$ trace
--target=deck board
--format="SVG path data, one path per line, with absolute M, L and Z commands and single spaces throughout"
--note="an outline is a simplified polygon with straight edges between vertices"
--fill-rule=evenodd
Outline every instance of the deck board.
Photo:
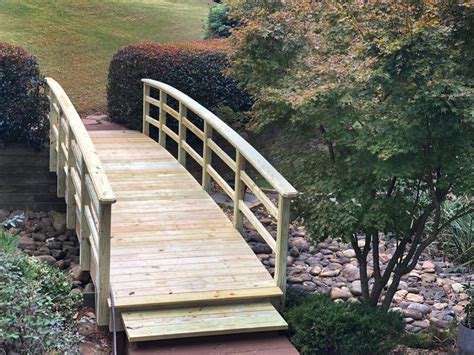
M 150 138 L 140 133 L 126 130 L 118 131 L 95 131 L 89 132 L 117 199 L 112 209 L 111 250 L 111 270 L 110 281 L 117 307 L 127 308 L 142 304 L 163 305 L 209 301 L 221 299 L 244 299 L 248 297 L 278 297 L 281 293 L 272 278 L 228 218 L 194 178 L 169 152 Z

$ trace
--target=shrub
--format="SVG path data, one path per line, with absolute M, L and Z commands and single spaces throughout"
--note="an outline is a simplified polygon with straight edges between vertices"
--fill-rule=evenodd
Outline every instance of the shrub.
M 78 295 L 71 293 L 71 280 L 58 269 L 21 254 L 17 255 L 0 252 L 0 352 L 28 354 L 35 353 L 45 353 L 54 351 L 76 353 L 79 339 L 74 327 L 73 316 L 77 309 Z
M 19 242 L 18 237 L 6 232 L 0 230 L 0 252 L 9 253 L 14 253 L 17 247 L 18 243 Z
M 404 322 L 400 314 L 393 312 L 385 312 L 377 308 L 370 307 L 364 304 L 352 303 L 335 303 L 326 295 L 313 294 L 309 296 L 300 304 L 288 310 L 287 319 L 293 334 L 291 340 L 302 354 L 384 354 L 388 352 L 396 345 L 404 330 Z
M 474 329 L 474 286 L 470 284 L 464 286 L 470 298 L 469 304 L 465 307 L 465 310 L 466 316 L 463 323 L 467 328 Z
M 219 4 L 209 8 L 208 16 L 204 23 L 204 39 L 228 37 L 230 34 L 230 30 L 237 25 L 237 22 L 229 17 L 230 9 L 228 5 L 223 4 Z
M 0 43 L 0 142 L 7 143 L 25 143 L 38 146 L 46 142 L 48 129 L 47 113 L 47 101 L 45 96 L 42 92 L 44 81 L 40 73 L 38 64 L 35 58 L 23 49 L 10 45 Z
M 226 53 L 227 49 L 226 41 L 221 40 L 212 40 L 193 43 L 157 44 L 152 43 L 128 46 L 120 50 L 113 58 L 109 68 L 108 87 L 108 113 L 111 120 L 133 129 L 142 129 L 142 102 L 143 90 L 141 78 L 150 78 L 164 82 L 187 94 L 204 106 L 211 110 L 221 105 L 230 107 L 233 111 L 245 111 L 249 109 L 252 103 L 251 96 L 242 89 L 236 80 L 224 74 L 228 64 Z

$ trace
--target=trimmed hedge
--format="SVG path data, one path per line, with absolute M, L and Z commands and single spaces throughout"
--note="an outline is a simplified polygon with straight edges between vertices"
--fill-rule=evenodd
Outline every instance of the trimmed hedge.
M 47 112 L 48 106 L 46 97 L 42 91 L 44 84 L 44 80 L 40 73 L 39 66 L 35 58 L 24 49 L 7 44 L 0 43 L 0 142 L 7 144 L 12 143 L 25 143 L 38 146 L 43 144 L 47 141 L 48 135 L 48 127 Z
M 141 78 L 149 78 L 164 82 L 185 93 L 210 110 L 226 105 L 235 111 L 248 111 L 252 104 L 252 97 L 242 89 L 236 80 L 223 74 L 229 65 L 226 53 L 228 51 L 227 42 L 223 40 L 211 40 L 191 43 L 157 44 L 149 43 L 127 46 L 114 55 L 109 68 L 108 87 L 108 114 L 111 120 L 137 130 L 142 129 L 142 100 L 143 90 Z

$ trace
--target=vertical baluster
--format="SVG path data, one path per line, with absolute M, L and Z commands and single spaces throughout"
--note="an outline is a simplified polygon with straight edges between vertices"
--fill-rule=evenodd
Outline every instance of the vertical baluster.
M 211 189 L 211 177 L 208 172 L 208 165 L 211 165 L 212 161 L 212 151 L 208 145 L 208 139 L 212 138 L 213 133 L 213 129 L 211 125 L 204 121 L 204 128 L 203 151 L 203 157 L 202 180 L 202 185 L 203 189 L 209 193 Z
M 82 156 L 81 158 L 81 169 L 80 173 L 81 187 L 80 210 L 81 208 L 80 229 L 79 239 L 80 243 L 80 265 L 82 270 L 90 270 L 91 254 L 91 248 L 89 238 L 90 233 L 87 221 L 85 212 L 86 206 L 90 206 L 90 198 L 85 184 L 87 171 L 86 164 Z
M 99 264 L 98 281 L 96 287 L 96 301 L 97 323 L 99 326 L 107 325 L 109 321 L 108 315 L 109 309 L 107 301 L 109 297 L 110 285 L 110 248 L 111 226 L 111 203 L 101 203 L 99 207 L 99 214 L 98 218 L 99 230 L 99 248 L 98 252 Z
M 164 147 L 166 147 L 166 133 L 162 130 L 163 126 L 166 126 L 166 113 L 164 110 L 164 106 L 167 102 L 167 94 L 162 90 L 160 90 L 160 105 L 159 110 L 160 108 L 159 117 L 159 144 Z
M 65 197 L 65 189 L 66 175 L 64 170 L 66 162 L 66 158 L 62 147 L 66 142 L 66 132 L 64 132 L 63 125 L 61 124 L 62 120 L 62 111 L 60 107 L 57 119 L 58 123 L 57 122 L 58 136 L 58 142 L 57 146 L 58 150 L 57 169 L 57 193 L 58 197 Z
M 288 247 L 288 232 L 289 226 L 290 198 L 279 195 L 278 208 L 277 234 L 276 243 L 276 254 L 275 277 L 276 285 L 282 290 L 284 295 L 286 291 L 286 271 Z M 283 296 L 281 307 L 283 307 L 285 302 L 285 296 Z
M 186 167 L 186 152 L 183 147 L 183 142 L 186 142 L 186 132 L 187 134 L 186 126 L 184 126 L 183 121 L 183 117 L 187 117 L 187 109 L 182 102 L 179 102 L 179 113 L 178 115 L 179 129 L 178 158 L 179 163 L 185 167 Z
M 72 171 L 76 166 L 76 161 L 74 153 L 72 148 L 72 144 L 74 140 L 72 130 L 69 125 L 67 135 L 68 133 L 67 148 L 68 154 L 66 163 L 67 167 L 67 179 L 66 188 L 67 220 L 67 229 L 74 229 L 76 221 L 76 201 L 74 196 L 76 192 L 74 184 L 72 175 Z
M 244 185 L 241 179 L 241 171 L 245 169 L 245 159 L 242 155 L 239 150 L 236 150 L 236 160 L 235 183 L 235 194 L 234 203 L 233 220 L 234 226 L 241 234 L 243 231 L 243 215 L 240 209 L 240 201 L 244 201 Z
M 143 95 L 143 133 L 147 136 L 149 136 L 149 124 L 146 120 L 146 117 L 150 115 L 150 106 L 149 102 L 147 102 L 146 98 L 151 95 L 150 94 L 150 87 L 148 84 L 144 83 L 143 90 L 144 90 Z
M 53 104 L 53 94 L 52 90 L 48 86 L 47 91 L 48 89 L 49 102 L 50 100 L 49 116 L 50 128 L 49 133 L 50 137 L 49 169 L 50 172 L 56 172 L 57 162 L 57 149 L 56 151 L 57 144 L 57 140 L 54 133 L 53 127 L 57 126 L 56 125 L 56 113 Z

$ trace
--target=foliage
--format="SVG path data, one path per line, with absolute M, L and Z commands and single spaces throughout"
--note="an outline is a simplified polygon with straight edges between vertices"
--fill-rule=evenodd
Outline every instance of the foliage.
M 303 288 L 301 287 L 297 287 L 290 285 L 287 287 L 286 294 L 285 307 L 288 308 L 293 308 L 291 307 L 297 306 L 303 303 L 310 294 L 310 293 Z
M 474 329 L 474 285 L 469 284 L 465 286 L 466 291 L 468 294 L 470 298 L 469 304 L 465 307 L 465 310 L 466 316 L 464 320 L 464 324 L 467 328 Z
M 4 231 L 0 230 L 0 252 L 7 253 L 14 253 L 17 247 L 18 243 L 19 242 L 18 237 Z
M 455 220 L 441 233 L 442 238 L 440 238 L 442 246 L 449 258 L 464 265 L 474 265 L 474 215 L 467 215 Z M 446 219 L 453 217 L 458 209 L 462 206 L 469 197 L 464 197 L 460 198 L 454 198 L 446 200 L 443 205 L 442 213 Z
M 325 1 L 311 2 L 287 1 L 274 8 L 262 7 L 254 10 L 233 33 L 232 42 L 234 47 L 232 72 L 256 98 L 251 126 L 258 132 L 283 127 L 287 130 L 272 157 L 303 193 L 297 208 L 314 238 L 336 237 L 351 242 L 360 265 L 362 296 L 370 305 L 377 305 L 389 280 L 393 279 L 384 299 L 383 306 L 387 310 L 402 276 L 414 268 L 423 250 L 438 238 L 439 234 L 456 219 L 473 212 L 472 199 L 447 218 L 440 212 L 447 196 L 470 194 L 474 189 L 474 114 L 474 50 L 471 39 L 474 35 L 474 7 L 453 2 L 341 2 Z M 383 271 L 379 259 L 379 239 L 381 233 L 397 239 L 397 249 Z M 374 283 L 370 293 L 367 261 L 371 252 L 374 263 Z M 358 236 L 365 237 L 365 247 L 358 247 Z M 430 233 L 425 228 L 428 220 L 432 221 Z
M 228 66 L 228 61 L 226 53 L 229 49 L 224 40 L 214 40 L 192 43 L 156 44 L 150 43 L 125 47 L 114 56 L 110 65 L 108 91 L 108 114 L 112 121 L 121 123 L 133 129 L 142 129 L 142 110 L 143 90 L 141 78 L 150 78 L 167 83 L 190 96 L 208 109 L 213 109 L 220 105 L 229 107 L 235 111 L 244 111 L 249 109 L 251 105 L 251 97 L 239 85 L 236 80 L 222 73 Z
M 0 43 L 0 142 L 7 143 L 25 143 L 38 146 L 43 144 L 47 140 L 48 124 L 46 113 L 47 111 L 47 101 L 42 91 L 44 84 L 36 59 L 23 49 L 7 44 Z
M 204 23 L 204 39 L 220 38 L 224 38 L 230 36 L 230 30 L 237 25 L 237 21 L 233 20 L 229 16 L 230 9 L 228 5 L 223 4 L 219 4 L 209 8 L 209 13 L 207 18 Z
M 385 354 L 396 345 L 404 330 L 404 321 L 400 314 L 395 312 L 385 312 L 379 309 L 369 307 L 364 304 L 346 302 L 334 303 L 327 295 L 311 294 L 301 304 L 292 308 L 288 312 L 287 317 L 292 333 L 291 340 L 302 354 Z
M 404 334 L 400 340 L 400 344 L 404 345 L 411 348 L 427 349 L 431 349 L 438 348 L 448 345 L 452 345 L 456 339 L 457 331 L 457 327 L 456 321 L 453 321 L 449 329 L 447 330 L 440 329 L 432 325 L 426 329 L 421 332 L 417 333 L 408 333 Z
M 53 351 L 73 353 L 78 353 L 77 347 L 79 339 L 74 327 L 73 316 L 76 311 L 79 295 L 71 293 L 71 280 L 58 269 L 40 262 L 33 258 L 22 254 L 17 255 L 0 252 L 0 352 L 25 354 L 40 353 L 45 353 Z

